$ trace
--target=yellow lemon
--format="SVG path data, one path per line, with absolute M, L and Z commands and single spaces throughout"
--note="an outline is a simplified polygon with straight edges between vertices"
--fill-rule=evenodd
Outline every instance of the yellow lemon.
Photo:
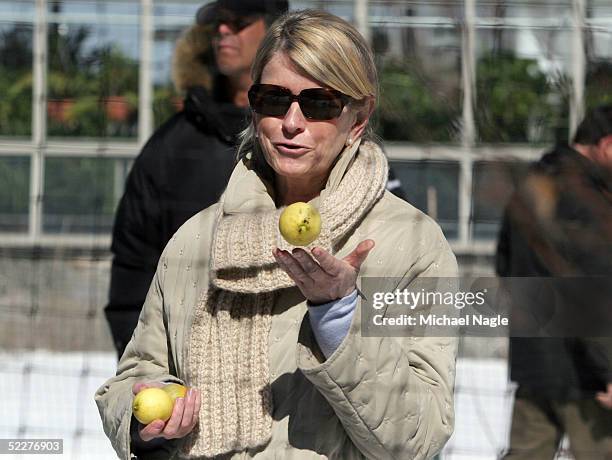
M 178 398 L 185 398 L 187 391 L 187 387 L 176 383 L 172 383 L 166 385 L 162 388 L 171 398 L 173 402 Z
M 279 229 L 282 235 L 287 242 L 295 246 L 306 246 L 311 243 L 319 236 L 321 229 L 321 216 L 317 209 L 313 206 L 304 202 L 297 202 L 288 206 L 281 214 L 279 220 Z
M 171 416 L 173 408 L 173 401 L 169 394 L 160 388 L 148 388 L 139 392 L 135 397 L 133 403 L 133 414 L 138 421 L 146 425 L 157 419 L 167 421 Z

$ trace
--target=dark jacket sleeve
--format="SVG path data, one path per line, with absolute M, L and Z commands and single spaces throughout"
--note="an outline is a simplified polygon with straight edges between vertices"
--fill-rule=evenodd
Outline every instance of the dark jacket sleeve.
M 396 175 L 391 165 L 389 165 L 388 180 L 386 185 L 386 189 L 393 194 L 401 199 L 406 200 L 406 195 L 402 187 L 401 181 Z
M 110 285 L 109 302 L 105 309 L 106 317 L 109 323 L 115 346 L 121 356 L 135 329 L 143 303 L 155 272 L 156 266 L 164 246 L 160 191 L 162 186 L 162 175 L 161 154 L 162 142 L 154 137 L 145 147 L 135 161 L 127 180 L 124 193 L 119 204 L 115 219 L 111 249 L 113 254 Z
M 501 277 L 510 276 L 510 270 L 511 244 L 510 233 L 511 231 L 508 213 L 507 209 L 506 209 L 503 216 L 499 233 L 495 258 L 495 267 L 497 275 Z

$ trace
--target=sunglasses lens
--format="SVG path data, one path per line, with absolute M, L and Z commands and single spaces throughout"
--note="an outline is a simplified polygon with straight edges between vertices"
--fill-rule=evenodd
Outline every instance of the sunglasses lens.
M 291 94 L 288 91 L 274 85 L 253 85 L 248 93 L 250 105 L 256 113 L 269 116 L 281 116 L 285 114 L 289 108 L 292 102 Z
M 237 17 L 233 24 L 235 30 L 240 31 L 244 29 L 249 26 L 255 22 L 257 18 L 249 17 Z
M 324 89 L 313 88 L 302 91 L 299 101 L 302 112 L 308 119 L 323 120 L 327 120 L 335 118 L 341 114 L 343 107 L 343 100 L 337 95 Z
M 217 15 L 214 19 L 213 24 L 217 30 L 221 24 L 225 24 L 228 27 L 235 33 L 239 32 L 252 24 L 257 21 L 258 17 L 254 16 L 239 16 L 229 11 L 224 10 L 220 10 Z

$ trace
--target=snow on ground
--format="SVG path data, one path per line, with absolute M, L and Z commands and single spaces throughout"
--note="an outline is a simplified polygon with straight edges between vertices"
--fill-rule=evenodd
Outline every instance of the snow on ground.
M 93 395 L 96 390 L 104 381 L 115 373 L 115 355 L 111 353 L 54 353 L 40 350 L 34 352 L 12 353 L 0 352 L 0 438 L 62 438 L 64 442 L 64 455 L 2 455 L 2 460 L 56 460 L 60 459 L 81 460 L 85 459 L 104 460 L 117 458 L 103 431 Z M 444 460 L 494 460 L 507 444 L 512 400 L 512 392 L 507 380 L 507 366 L 504 360 L 486 360 L 460 359 L 457 364 L 456 389 L 456 419 L 455 432 L 445 448 L 442 456 Z
M 455 386 L 455 407 L 456 417 L 455 430 L 443 452 L 443 459 L 464 460 L 498 459 L 502 451 L 506 448 L 509 436 L 513 391 L 512 387 L 507 378 L 507 364 L 506 360 L 492 359 L 483 360 L 467 359 L 460 359 L 457 363 L 457 370 Z

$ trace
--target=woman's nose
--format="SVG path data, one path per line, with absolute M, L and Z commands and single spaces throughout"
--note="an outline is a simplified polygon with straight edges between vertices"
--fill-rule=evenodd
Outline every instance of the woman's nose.
M 297 101 L 294 101 L 289 108 L 283 119 L 283 129 L 288 133 L 297 133 L 301 132 L 305 129 L 306 119 L 303 114 L 301 110 Z

